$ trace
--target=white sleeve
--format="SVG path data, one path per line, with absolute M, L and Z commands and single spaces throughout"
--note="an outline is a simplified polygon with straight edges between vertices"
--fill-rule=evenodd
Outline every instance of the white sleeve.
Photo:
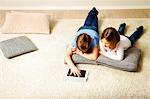
M 100 50 L 102 50 L 100 51 L 105 50 L 103 43 L 100 41 L 102 40 L 99 41 L 100 45 Z
M 131 45 L 131 41 L 126 37 L 121 35 L 121 39 L 120 42 L 123 47 L 125 50 L 129 48 Z
M 105 56 L 111 59 L 120 61 L 123 60 L 124 56 L 124 49 L 123 48 L 119 48 L 115 51 L 117 52 L 106 52 L 104 56 Z

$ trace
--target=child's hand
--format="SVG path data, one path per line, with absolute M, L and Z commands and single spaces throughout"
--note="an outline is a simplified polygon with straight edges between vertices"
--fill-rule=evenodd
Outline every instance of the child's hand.
M 101 50 L 98 52 L 102 55 L 105 55 L 106 51 L 102 50 Z
M 76 51 L 77 48 L 71 48 L 72 53 L 73 52 Z
M 79 78 L 81 75 L 80 71 L 77 67 L 73 66 L 75 67 L 71 67 L 71 71 L 70 75 L 73 74 L 74 74 L 75 77 L 77 75 Z
M 83 54 L 82 51 L 81 51 L 77 49 L 72 53 L 76 54 L 80 54 L 79 55 Z

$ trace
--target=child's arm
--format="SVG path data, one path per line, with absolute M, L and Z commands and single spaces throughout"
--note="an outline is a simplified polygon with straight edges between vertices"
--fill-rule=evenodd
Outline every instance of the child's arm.
M 78 54 L 90 60 L 96 60 L 97 59 L 99 55 L 99 51 L 98 46 L 96 46 L 92 49 L 92 53 L 83 53 L 77 49 L 74 53 Z
M 81 74 L 80 75 L 80 70 L 75 66 L 72 60 L 72 58 L 73 52 L 77 49 L 75 48 L 71 48 L 71 46 L 69 45 L 66 52 L 65 57 L 65 59 L 67 63 L 71 68 L 71 73 L 73 73 L 75 75 L 80 76 Z
M 100 41 L 102 40 L 99 41 L 100 47 L 100 51 L 102 52 L 106 52 L 106 50 L 103 43 Z

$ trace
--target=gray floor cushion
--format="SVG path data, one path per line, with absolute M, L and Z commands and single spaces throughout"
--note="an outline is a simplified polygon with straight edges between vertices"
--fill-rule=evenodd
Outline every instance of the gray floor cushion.
M 25 36 L 21 36 L 19 37 L 18 37 L 10 39 L 0 42 L 0 47 L 5 57 L 9 59 L 23 54 L 34 51 L 38 49 L 33 43 L 30 39 Z
M 137 68 L 141 52 L 140 50 L 134 47 L 131 48 L 130 48 L 126 51 L 125 52 L 125 56 L 124 60 L 120 61 L 113 60 L 101 55 L 100 55 L 96 61 L 89 60 L 79 55 L 75 54 L 72 56 L 72 58 L 75 64 L 87 64 L 102 65 L 107 66 L 109 67 L 118 69 L 128 71 L 137 71 Z

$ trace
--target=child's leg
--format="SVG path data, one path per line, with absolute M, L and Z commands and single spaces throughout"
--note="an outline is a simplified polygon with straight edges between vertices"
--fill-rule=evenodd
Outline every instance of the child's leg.
M 98 15 L 98 12 L 95 7 L 91 10 L 89 11 L 91 12 L 89 12 L 87 17 L 86 18 L 84 25 L 85 26 L 91 26 L 92 22 L 94 17 Z
M 96 15 L 92 22 L 91 26 L 95 27 L 97 32 L 98 32 L 98 17 Z
M 120 34 L 120 35 L 124 35 L 124 32 L 126 24 L 125 23 L 121 23 L 123 24 L 120 24 L 118 31 Z
M 137 30 L 128 38 L 130 39 L 132 44 L 143 34 L 143 26 L 138 27 Z

